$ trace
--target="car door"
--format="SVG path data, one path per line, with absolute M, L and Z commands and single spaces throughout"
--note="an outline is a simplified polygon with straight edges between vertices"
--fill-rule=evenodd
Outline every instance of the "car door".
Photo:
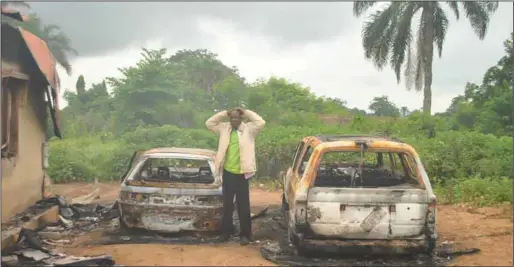
M 119 182 L 123 182 L 126 178 L 130 171 L 135 165 L 139 160 L 144 151 L 135 151 L 132 156 L 128 163 L 127 168 L 124 174 L 120 176 L 121 181 Z
M 291 166 L 288 170 L 285 176 L 285 179 L 284 184 L 285 188 L 284 189 L 287 201 L 289 204 L 294 199 L 294 195 L 295 191 L 294 189 L 296 184 L 298 180 L 298 166 L 299 166 L 304 153 L 304 150 L 306 145 L 305 140 L 302 140 L 297 146 L 296 152 L 293 159 L 293 162 Z

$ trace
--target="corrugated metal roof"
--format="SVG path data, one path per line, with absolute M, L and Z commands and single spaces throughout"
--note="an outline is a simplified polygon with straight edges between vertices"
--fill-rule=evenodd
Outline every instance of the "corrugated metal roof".
M 59 98 L 60 80 L 56 69 L 57 64 L 55 59 L 46 42 L 38 37 L 32 33 L 20 27 L 17 27 L 28 48 L 39 68 L 41 72 L 45 77 L 52 90 L 52 97 L 54 101 L 53 105 L 54 127 L 55 132 L 58 137 L 62 137 L 60 131 L 59 123 L 60 119 L 59 108 Z
M 46 78 L 50 86 L 59 94 L 60 81 L 58 76 L 56 67 L 57 65 L 55 60 L 46 42 L 41 39 L 32 33 L 20 27 L 18 28 L 24 40 L 39 68 Z
M 20 21 L 25 21 L 24 16 L 23 16 L 17 11 L 9 8 L 3 7 L 1 9 L 1 14 L 9 17 Z
M 62 138 L 59 127 L 59 95 L 60 81 L 56 67 L 56 61 L 46 42 L 30 32 L 20 27 L 7 26 L 10 27 L 20 34 L 20 36 L 23 40 L 28 50 L 23 50 L 29 53 L 36 64 L 40 72 L 44 77 L 50 88 L 49 92 L 53 100 L 50 104 L 52 118 L 54 125 L 54 129 L 56 136 Z M 2 76 L 8 75 L 9 69 L 5 65 L 3 60 L 2 62 Z

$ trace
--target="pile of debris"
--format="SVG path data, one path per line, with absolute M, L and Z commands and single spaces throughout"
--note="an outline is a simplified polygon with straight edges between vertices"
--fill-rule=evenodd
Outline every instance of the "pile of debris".
M 112 220 L 119 217 L 119 213 L 117 207 L 117 202 L 101 205 L 102 204 L 86 203 L 76 203 L 69 205 L 62 196 L 51 197 L 40 201 L 53 202 L 59 206 L 59 211 L 60 227 L 64 227 L 66 229 L 53 229 L 53 231 L 60 230 L 67 230 L 91 228 L 95 227 L 99 222 Z
M 14 216 L 15 220 L 11 220 L 11 226 L 18 226 L 29 219 L 25 218 L 35 214 L 30 210 L 35 210 L 48 209 L 58 205 L 59 213 L 59 220 L 54 222 L 48 222 L 36 229 L 21 228 L 16 243 L 12 246 L 2 249 L 2 256 L 1 260 L 2 266 L 88 266 L 115 266 L 115 263 L 111 256 L 105 255 L 90 257 L 77 257 L 68 255 L 61 253 L 54 253 L 47 246 L 53 247 L 66 245 L 73 243 L 67 237 L 83 233 L 97 227 L 100 223 L 107 222 L 119 217 L 117 203 L 104 204 L 104 205 L 91 203 L 94 198 L 94 193 L 84 197 L 72 200 L 73 204 L 69 204 L 64 197 L 60 196 L 49 197 L 39 201 L 21 216 Z

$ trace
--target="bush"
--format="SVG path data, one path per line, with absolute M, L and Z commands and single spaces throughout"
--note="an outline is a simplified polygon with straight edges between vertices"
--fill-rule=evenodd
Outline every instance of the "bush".
M 320 123 L 319 127 L 297 125 L 281 126 L 268 125 L 256 139 L 256 153 L 258 168 L 257 177 L 277 177 L 279 172 L 287 169 L 290 165 L 298 142 L 305 136 L 321 134 L 338 134 L 367 133 L 378 134 L 386 132 L 402 139 L 413 146 L 418 152 L 432 181 L 440 194 L 454 201 L 468 201 L 480 203 L 489 203 L 497 201 L 512 201 L 510 180 L 501 177 L 509 177 L 512 173 L 512 137 L 499 137 L 473 132 L 460 132 L 448 130 L 438 132 L 434 138 L 427 138 L 426 133 L 421 127 L 418 119 L 415 116 L 397 119 L 357 117 L 348 125 L 327 126 Z M 92 181 L 95 177 L 102 181 L 116 180 L 125 172 L 132 153 L 137 150 L 144 150 L 156 147 L 186 147 L 215 149 L 217 145 L 217 136 L 205 129 L 182 129 L 175 126 L 168 125 L 159 127 L 142 127 L 117 137 L 108 134 L 72 139 L 59 140 L 50 142 L 49 174 L 55 183 L 74 181 Z M 468 179 L 462 179 L 457 177 L 473 177 Z
M 493 204 L 512 203 L 513 197 L 512 191 L 513 187 L 512 179 L 504 178 L 472 178 L 468 179 L 461 179 L 448 186 L 436 185 L 434 189 L 440 203 L 447 204 L 464 202 L 474 204 L 472 205 L 484 206 Z

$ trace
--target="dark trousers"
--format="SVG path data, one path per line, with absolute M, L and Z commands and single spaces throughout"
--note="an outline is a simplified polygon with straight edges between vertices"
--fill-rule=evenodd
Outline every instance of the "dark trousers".
M 229 235 L 233 232 L 233 206 L 234 194 L 236 197 L 236 203 L 240 227 L 240 236 L 243 237 L 251 238 L 251 220 L 249 194 L 249 183 L 243 174 L 235 174 L 224 170 L 223 175 L 223 206 L 224 204 L 222 223 L 221 228 L 222 234 Z

